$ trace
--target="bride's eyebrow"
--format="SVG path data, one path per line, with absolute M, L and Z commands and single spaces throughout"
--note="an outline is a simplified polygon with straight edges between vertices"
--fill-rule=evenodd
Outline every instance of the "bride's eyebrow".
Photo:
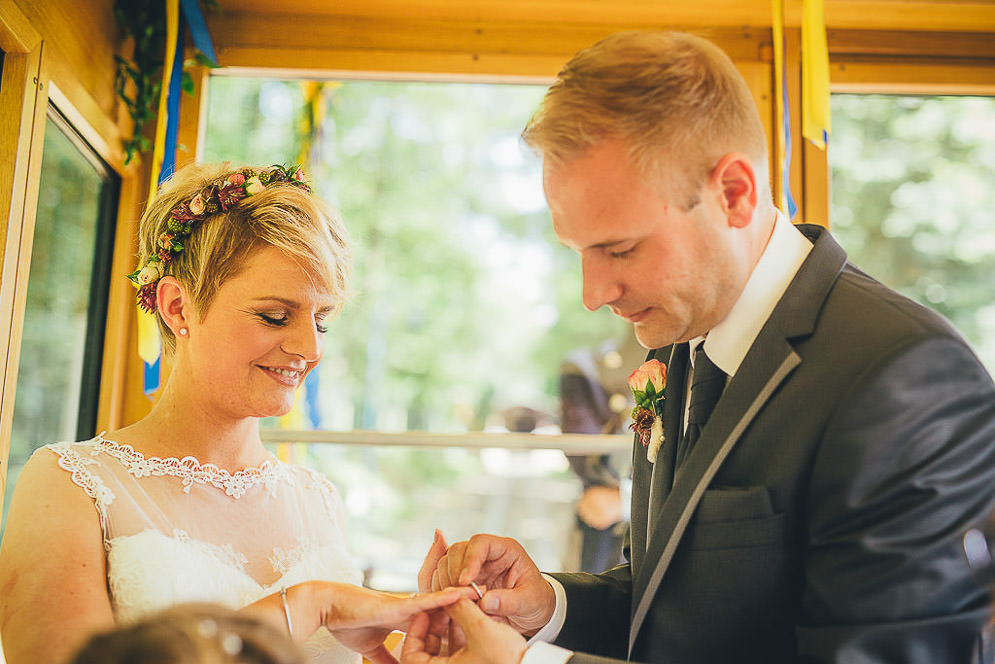
M 271 295 L 273 296 L 263 296 L 252 298 L 251 302 L 255 303 L 272 302 L 277 302 L 291 309 L 298 309 L 302 308 L 301 303 L 296 300 L 291 299 L 281 296 Z M 317 313 L 327 314 L 335 309 L 333 304 L 318 308 Z

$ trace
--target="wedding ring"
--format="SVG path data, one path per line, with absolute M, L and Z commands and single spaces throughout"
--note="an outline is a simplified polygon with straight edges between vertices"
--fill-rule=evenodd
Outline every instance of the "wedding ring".
M 482 599 L 483 597 L 483 593 L 477 585 L 476 583 L 470 581 L 470 585 L 478 595 L 478 599 Z

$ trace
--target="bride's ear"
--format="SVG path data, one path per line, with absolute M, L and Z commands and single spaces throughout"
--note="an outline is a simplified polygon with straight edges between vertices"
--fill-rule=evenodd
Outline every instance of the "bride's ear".
M 186 331 L 189 326 L 189 315 L 192 310 L 192 305 L 189 301 L 188 294 L 182 285 L 173 276 L 164 276 L 159 280 L 156 290 L 156 297 L 158 312 L 166 324 L 178 338 L 181 334 L 180 330 Z

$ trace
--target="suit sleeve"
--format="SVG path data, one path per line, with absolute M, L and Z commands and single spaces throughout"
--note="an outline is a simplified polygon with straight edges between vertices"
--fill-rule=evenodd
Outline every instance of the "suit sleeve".
M 631 613 L 631 569 L 628 563 L 623 563 L 608 571 L 597 575 L 585 573 L 560 573 L 552 574 L 564 587 L 567 600 L 566 621 L 555 643 L 563 648 L 608 657 L 626 659 Z M 569 661 L 576 662 L 576 656 Z
M 991 378 L 967 346 L 957 338 L 939 338 L 902 348 L 877 361 L 855 380 L 828 424 L 812 468 L 807 510 L 808 545 L 796 635 L 801 662 L 969 662 L 970 646 L 989 615 L 990 594 L 968 570 L 960 539 L 966 530 L 984 520 L 995 503 L 995 393 Z

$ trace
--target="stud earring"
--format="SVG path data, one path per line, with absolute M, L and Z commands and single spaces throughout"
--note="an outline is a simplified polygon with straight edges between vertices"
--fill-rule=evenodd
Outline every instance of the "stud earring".
M 179 331 L 180 336 L 187 336 L 188 332 L 187 328 L 183 327 L 184 328 L 180 328 Z

